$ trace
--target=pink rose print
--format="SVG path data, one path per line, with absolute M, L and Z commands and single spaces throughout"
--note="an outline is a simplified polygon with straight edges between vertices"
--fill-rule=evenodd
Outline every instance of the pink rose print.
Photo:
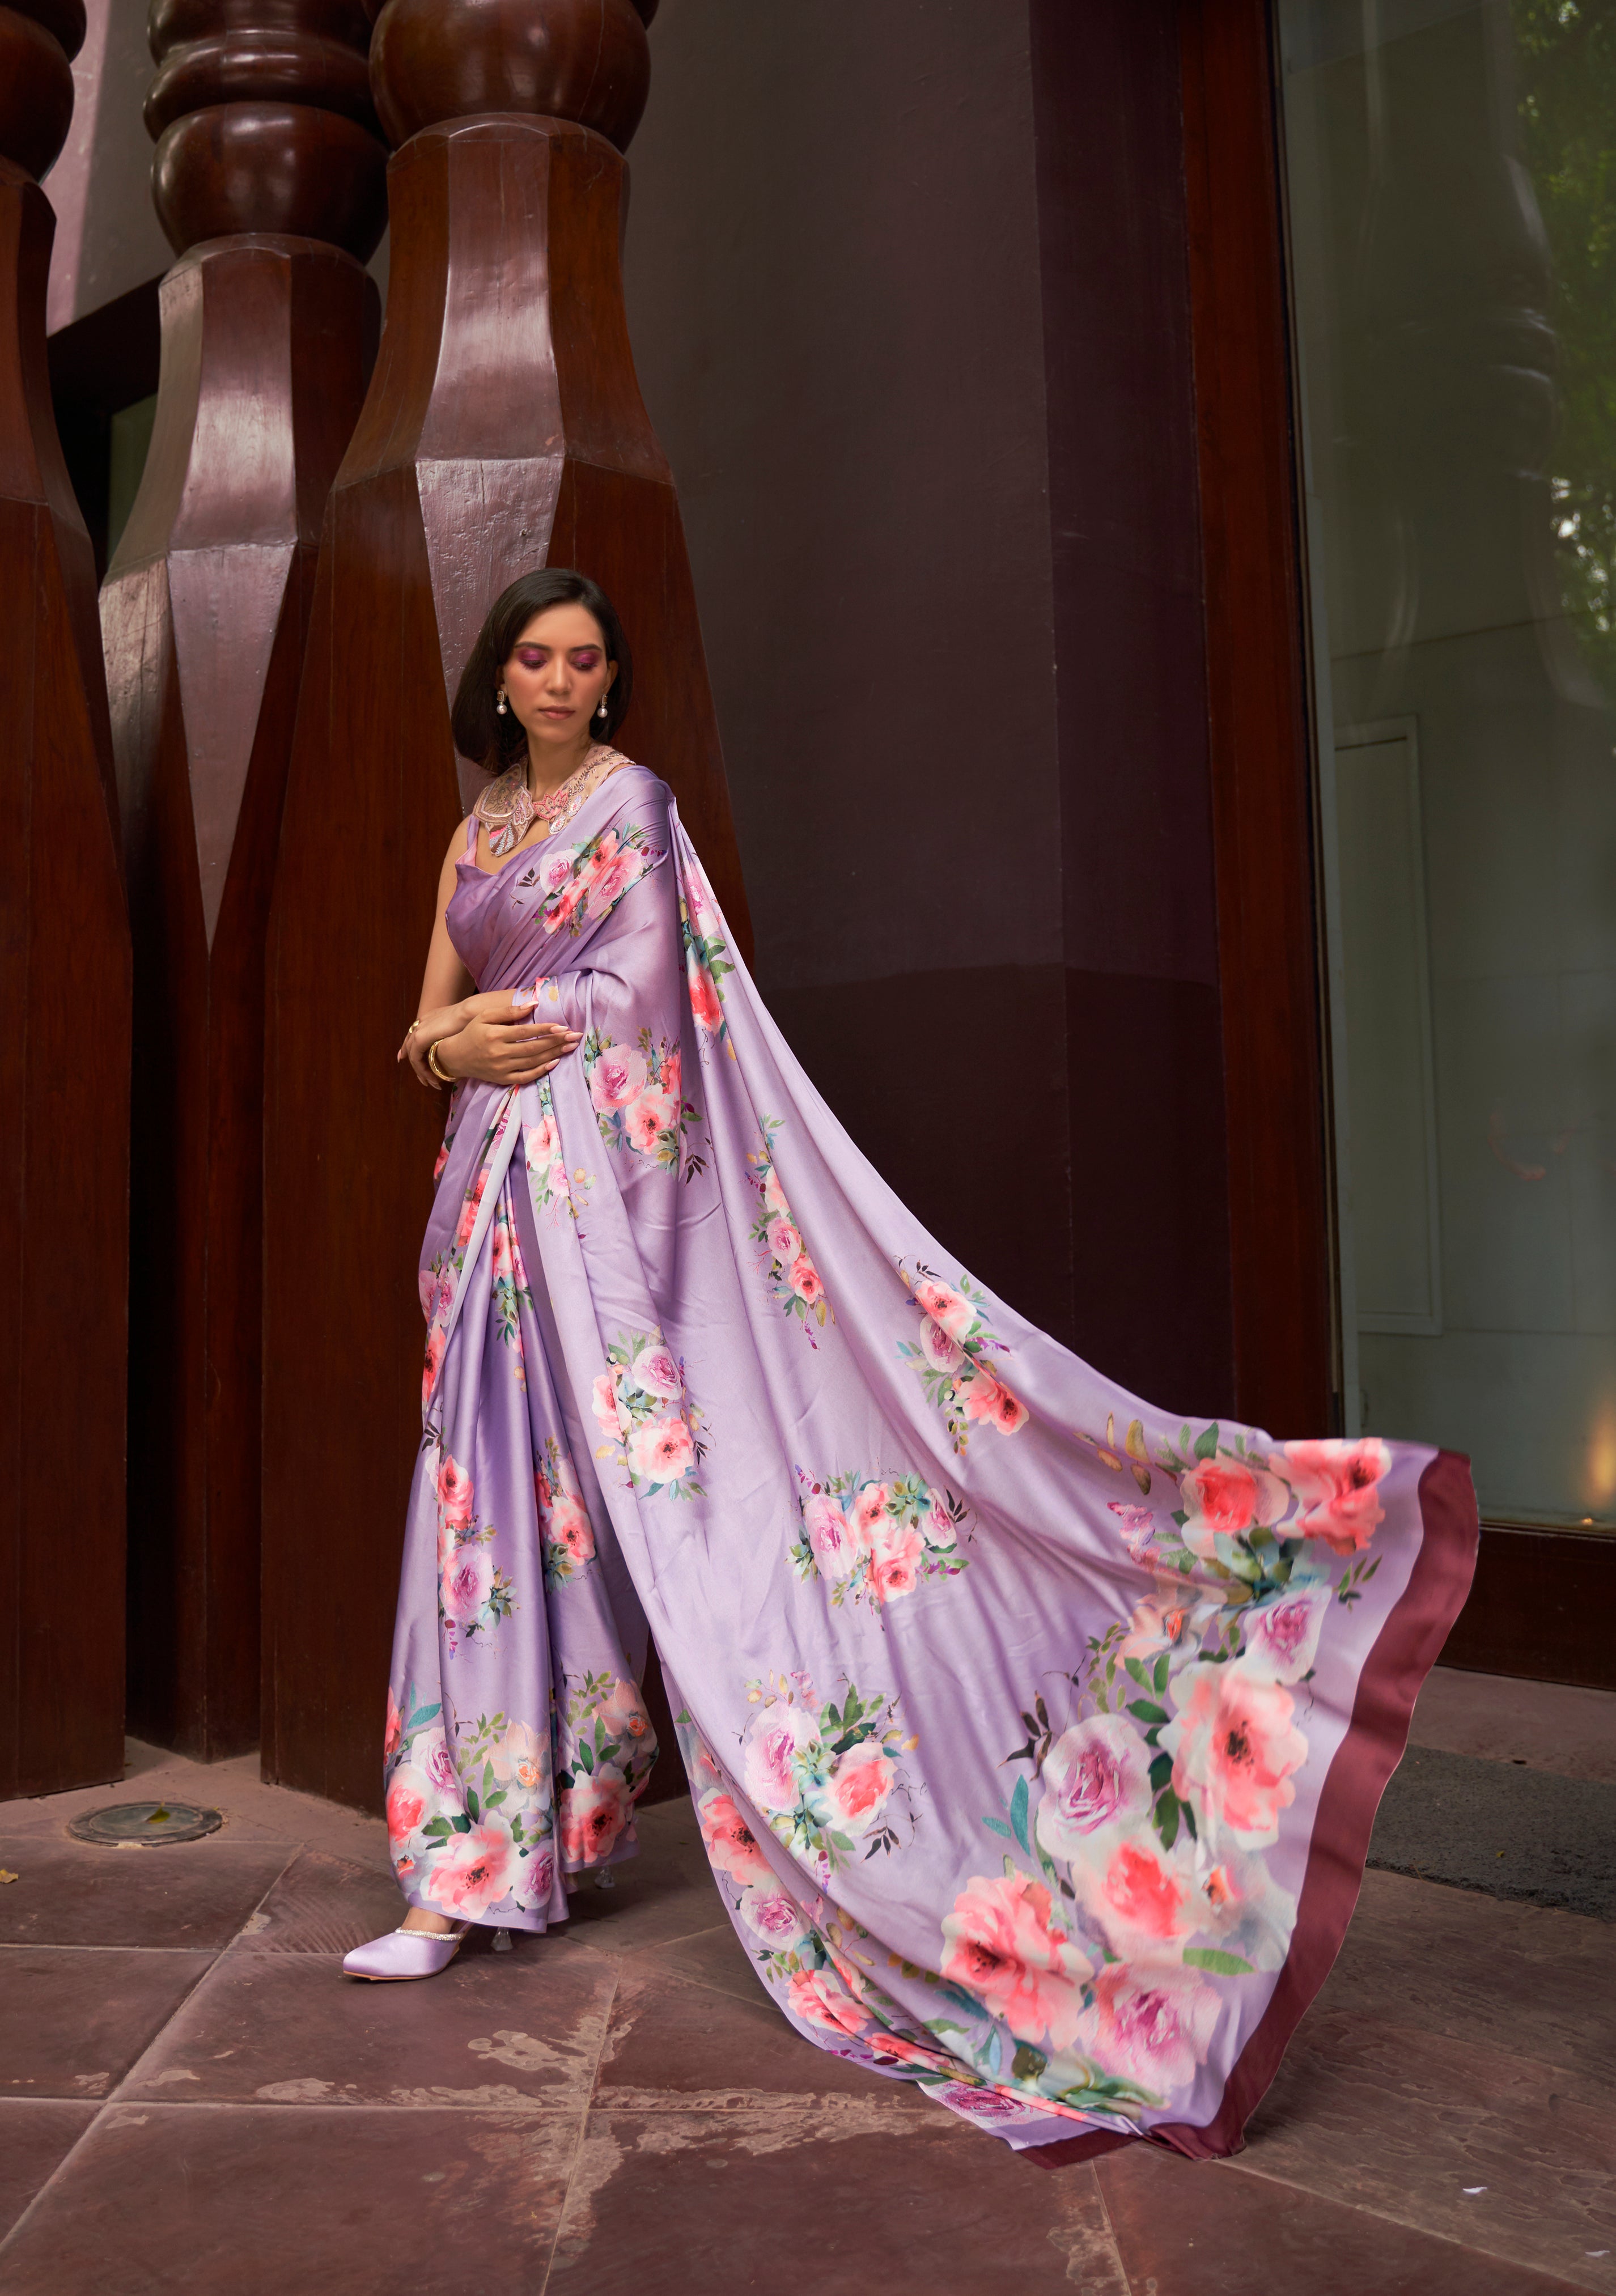
M 1352 1442 L 1344 1439 L 1288 1442 L 1282 1460 L 1276 1456 L 1272 1465 L 1295 1488 L 1300 1505 L 1292 1529 L 1300 1537 L 1319 1539 L 1338 1554 L 1349 1555 L 1366 1546 L 1384 1515 L 1376 1488 L 1391 1463 L 1386 1446 L 1376 1439 L 1367 1438 Z
M 553 1888 L 554 1876 L 554 1860 L 550 1849 L 541 1849 L 533 1851 L 519 1866 L 514 1890 L 518 1903 L 529 1908 L 543 1907 L 547 1902 Z
M 989 2087 L 974 2087 L 957 2081 L 931 2088 L 933 2097 L 955 2110 L 978 2119 L 1021 2119 L 1032 2106 Z
M 785 1995 L 788 2009 L 803 2021 L 856 2038 L 863 2035 L 871 2020 L 831 1971 L 823 1969 L 792 1974 Z
M 998 1878 L 973 1877 L 942 1923 L 944 1950 L 940 1973 L 972 1994 L 1019 2039 L 1038 2040 L 1046 2034 L 1056 2049 L 1067 2047 L 1075 2036 L 1081 2010 L 1082 1988 L 1092 1973 L 1093 1964 L 1073 1941 L 1053 1924 L 1050 1890 L 1022 1874 Z
M 638 1688 L 631 1678 L 617 1678 L 611 1696 L 598 1710 L 598 1718 L 609 1738 L 626 1739 L 635 1742 L 644 1742 L 651 1735 L 650 1726 Z
M 460 1790 L 458 1775 L 451 1751 L 440 1730 L 420 1742 L 420 1756 L 421 1763 L 434 1790 L 440 1794 L 458 1795 Z
M 1285 1960 L 1297 1913 L 1296 1899 L 1270 1881 L 1263 1856 L 1230 1849 L 1214 1863 L 1193 1872 L 1197 1931 L 1215 1939 L 1218 1947 L 1245 1959 L 1255 1970 L 1277 1971 Z
M 580 1565 L 595 1558 L 595 1547 L 592 1526 L 581 1501 L 566 1493 L 558 1494 L 544 1522 L 544 1533 L 553 1547 L 567 1553 Z
M 680 1094 L 682 1083 L 682 1057 L 677 1048 L 663 1052 L 662 1078 L 663 1089 L 677 1101 Z
M 432 1803 L 432 1789 L 425 1774 L 407 1762 L 396 1770 L 387 1790 L 385 1808 L 390 1841 L 398 1844 L 407 1841 L 423 1822 Z
M 787 1812 L 796 1806 L 800 1792 L 793 1770 L 794 1757 L 802 1746 L 811 1742 L 816 1733 L 808 1717 L 797 1707 L 778 1703 L 762 1709 L 749 1726 L 745 1741 L 742 1775 L 747 1792 L 761 1809 L 777 1813 Z
M 462 1835 L 451 1835 L 422 1885 L 422 1894 L 434 1901 L 439 1910 L 453 1918 L 475 1922 L 508 1893 L 514 1851 L 510 1834 L 492 1823 L 486 1823 Z
M 749 1887 L 742 1890 L 738 1910 L 751 1930 L 773 1951 L 785 1953 L 801 1942 L 808 1931 L 808 1923 L 794 1901 L 781 1886 L 770 1888 Z
M 704 1794 L 697 1813 L 704 1845 L 712 1866 L 742 1883 L 770 1882 L 775 1878 L 756 1839 L 732 1797 L 719 1790 Z
M 562 850 L 551 855 L 538 865 L 538 887 L 545 895 L 553 894 L 569 882 L 572 872 L 574 857 L 570 851 Z
M 542 1798 L 550 1777 L 550 1747 L 547 1734 L 542 1735 L 529 1725 L 511 1724 L 492 1752 L 491 1760 L 496 1782 L 513 1793 L 518 1802 L 535 1803 Z
M 642 1052 L 626 1046 L 607 1046 L 603 1049 L 594 1069 L 589 1086 L 592 1101 L 596 1109 L 606 1112 L 627 1105 L 645 1085 L 648 1066 Z
M 1095 1978 L 1094 2007 L 1082 2018 L 1080 2046 L 1106 2073 L 1160 2095 L 1185 2087 L 1205 2061 L 1221 2007 L 1217 1993 L 1192 1971 L 1178 1965 L 1133 1970 L 1124 1962 L 1105 1966 Z
M 494 1565 L 488 1548 L 480 1545 L 468 1545 L 458 1549 L 441 1581 L 443 1608 L 448 1618 L 463 1626 L 471 1623 L 481 1611 L 494 1588 Z
M 1157 1596 L 1142 1599 L 1135 1607 L 1130 1622 L 1130 1630 L 1118 1647 L 1117 1656 L 1122 1662 L 1130 1658 L 1147 1662 L 1177 1643 L 1191 1614 L 1191 1606 L 1185 1601 L 1179 1582 L 1170 1578 L 1159 1581 Z
M 403 1727 L 403 1718 L 390 1686 L 387 1693 L 384 1744 L 384 1758 L 390 1758 L 399 1743 Z
M 976 1308 L 959 1293 L 923 1277 L 914 1284 L 914 1296 L 926 1315 L 947 1334 L 956 1341 L 963 1341 L 970 1335 L 978 1319 Z
M 935 1496 L 924 1519 L 930 1538 L 939 1546 L 947 1546 L 956 1541 L 957 1527 L 942 1499 Z
M 769 1215 L 789 1221 L 791 1218 L 790 1207 L 772 1162 L 764 1179 L 763 1196 L 764 1204 Z
M 677 1106 L 665 1092 L 646 1091 L 626 1111 L 626 1128 L 630 1142 L 641 1153 L 650 1156 L 656 1152 L 662 1134 L 677 1128 Z
M 1070 1870 L 1079 1902 L 1116 1955 L 1144 1954 L 1186 1938 L 1198 1926 L 1193 1882 L 1182 1858 L 1164 1850 L 1153 1832 L 1143 1827 L 1136 1833 L 1120 1837 L 1114 1829 L 1104 1829 L 1085 1839 Z
M 766 1233 L 766 1239 L 769 1249 L 776 1259 L 788 1267 L 801 1250 L 801 1238 L 790 1219 L 783 1215 L 776 1215 L 769 1219 Z
M 873 1546 L 886 1519 L 886 1504 L 890 1498 L 890 1492 L 884 1483 L 865 1483 L 851 1505 L 851 1527 L 861 1548 Z
M 440 1326 L 429 1332 L 426 1344 L 422 1376 L 422 1401 L 423 1411 L 430 1402 L 440 1372 L 447 1335 Z
M 924 1542 L 917 1526 L 902 1526 L 890 1520 L 878 1529 L 870 1544 L 869 1583 L 878 1601 L 884 1603 L 913 1594 L 917 1585 L 924 1555 Z
M 1307 1759 L 1307 1742 L 1292 1726 L 1293 1699 L 1286 1688 L 1253 1679 L 1239 1660 L 1223 1664 L 1202 1663 L 1185 1669 L 1171 1685 L 1179 1714 L 1161 1734 L 1160 1744 L 1173 1757 L 1173 1786 L 1179 1797 L 1192 1802 L 1209 1843 L 1226 1829 L 1248 1847 L 1267 1847 L 1277 1839 L 1279 1812 L 1295 1800 L 1291 1777 Z
M 868 1482 L 862 1487 L 857 1495 L 851 1513 L 851 1523 L 859 1543 L 867 1548 L 872 1546 L 880 1529 L 886 1520 L 886 1511 L 890 1494 L 885 1482 Z
M 504 1218 L 496 1216 L 491 1233 L 491 1269 L 496 1280 L 511 1277 L 513 1270 L 513 1239 L 508 1224 Z
M 698 961 L 692 951 L 687 964 L 687 979 L 690 1001 L 693 1016 L 701 1029 L 709 1036 L 716 1037 L 723 1028 L 722 1006 L 710 972 Z
M 677 1398 L 682 1393 L 683 1382 L 678 1366 L 670 1351 L 665 1347 L 652 1347 L 643 1351 L 636 1360 L 633 1368 L 634 1378 L 646 1393 L 669 1399 Z
M 824 1792 L 839 1829 L 857 1837 L 864 1833 L 876 1819 L 889 1797 L 896 1778 L 896 1767 L 878 1740 L 870 1739 L 852 1747 L 834 1763 Z
M 829 1496 L 816 1493 L 804 1503 L 803 1513 L 806 1533 L 818 1569 L 828 1578 L 838 1581 L 847 1578 L 857 1563 L 857 1554 L 853 1534 L 843 1513 Z
M 1291 1589 L 1273 1603 L 1247 1612 L 1246 1646 L 1241 1661 L 1245 1671 L 1256 1680 L 1292 1685 L 1309 1671 L 1315 1661 L 1320 1633 L 1332 1597 L 1329 1587 L 1298 1585 L 1292 1580 Z
M 788 1269 L 788 1280 L 793 1292 L 811 1308 L 824 1297 L 824 1286 L 813 1264 L 806 1252 L 800 1252 Z
M 485 1169 L 480 1171 L 472 1186 L 464 1198 L 455 1232 L 455 1242 L 457 1248 L 463 1249 L 468 1244 L 475 1226 L 486 1186 L 488 1175 Z
M 622 1439 L 627 1431 L 626 1423 L 620 1414 L 612 1376 L 609 1371 L 595 1376 L 592 1390 L 592 1411 L 602 1434 L 611 1443 Z
M 536 1121 L 524 1125 L 524 1149 L 527 1162 L 531 1172 L 541 1173 L 546 1170 L 552 1160 L 558 1143 L 556 1128 L 551 1112 L 546 1108 Z
M 1247 1462 L 1220 1455 L 1199 1462 L 1180 1478 L 1179 1488 L 1185 1519 L 1182 1532 L 1185 1544 L 1204 1561 L 1215 1557 L 1217 1536 L 1236 1537 L 1260 1525 L 1277 1523 L 1289 1504 L 1289 1491 L 1279 1477 Z
M 1038 1840 L 1052 1857 L 1067 1861 L 1078 1855 L 1087 1837 L 1151 1799 L 1149 1784 L 1151 1753 L 1136 1726 L 1122 1716 L 1101 1713 L 1074 1725 L 1053 1743 L 1044 1759 L 1041 1772 L 1044 1792 L 1035 1824 Z
M 926 1360 L 939 1372 L 951 1373 L 965 1362 L 964 1351 L 951 1336 L 928 1316 L 921 1324 L 920 1344 Z
M 465 1529 L 472 1521 L 473 1496 L 472 1481 L 469 1472 L 450 1456 L 446 1456 L 440 1465 L 438 1480 L 438 1490 L 440 1521 L 456 1529 Z
M 571 1787 L 562 1789 L 557 1802 L 557 1822 L 562 1854 L 569 1864 L 589 1866 L 604 1858 L 623 1832 L 629 1817 L 630 1802 L 626 1780 L 610 1765 L 603 1765 L 592 1775 L 578 1774 Z
M 603 917 L 644 873 L 644 864 L 641 856 L 635 850 L 629 849 L 619 853 L 594 874 L 587 891 L 587 914 L 595 917 Z
M 628 1446 L 628 1463 L 633 1472 L 647 1483 L 660 1484 L 677 1481 L 694 1464 L 694 1448 L 690 1431 L 683 1418 L 670 1417 L 645 1423 L 635 1429 Z

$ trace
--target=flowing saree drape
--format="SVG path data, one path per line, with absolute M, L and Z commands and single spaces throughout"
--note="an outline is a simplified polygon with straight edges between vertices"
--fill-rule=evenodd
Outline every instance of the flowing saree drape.
M 1274 1439 L 1254 1428 L 1166 1414 L 1112 1385 L 972 1279 L 871 1169 L 808 1080 L 756 996 L 661 781 L 634 765 L 608 779 L 561 832 L 487 874 L 463 862 L 448 929 L 480 988 L 538 988 L 537 1012 L 585 1032 L 579 1050 L 533 1088 L 460 1088 L 422 1256 L 424 1434 L 411 1501 L 388 1719 L 388 1819 L 397 1874 L 413 1904 L 537 1931 L 565 1915 L 565 1875 L 627 1855 L 654 1749 L 636 1684 L 654 1633 L 718 1890 L 783 2013 L 817 2046 L 924 2088 L 1019 2147 L 1146 2136 L 1195 2154 L 1227 2152 L 1337 1949 L 1357 1893 L 1376 1800 L 1401 1751 L 1414 1698 L 1469 1585 L 1476 1515 L 1464 1462 L 1408 1443 Z

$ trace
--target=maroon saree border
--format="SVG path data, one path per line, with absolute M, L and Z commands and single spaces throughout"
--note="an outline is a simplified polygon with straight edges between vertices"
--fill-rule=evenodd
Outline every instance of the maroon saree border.
M 1271 2083 L 1297 2025 L 1321 1988 L 1339 1952 L 1358 1898 L 1378 1803 L 1405 1751 L 1417 1692 L 1439 1655 L 1470 1588 L 1479 1545 L 1478 1508 L 1466 1456 L 1443 1449 L 1423 1469 L 1417 1489 L 1423 1535 L 1407 1585 L 1386 1620 L 1361 1670 L 1350 1724 L 1331 1765 L 1319 1800 L 1291 1948 L 1266 2011 L 1231 2069 L 1218 2112 L 1208 2125 L 1161 2124 L 1136 2137 L 1103 2131 L 1023 2149 L 1020 2156 L 1050 2169 L 1084 2161 L 1120 2145 L 1146 2141 L 1194 2160 L 1225 2157 L 1241 2150 L 1244 2124 Z

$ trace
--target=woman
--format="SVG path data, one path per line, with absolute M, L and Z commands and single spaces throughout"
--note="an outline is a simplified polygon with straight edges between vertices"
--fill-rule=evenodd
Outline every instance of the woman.
M 1414 1697 L 1469 1584 L 1476 1520 L 1464 1463 L 1409 1444 L 1273 1440 L 1255 1429 L 1168 1417 L 1114 1388 L 970 1279 L 874 1174 L 809 1084 L 758 1001 L 661 781 L 609 746 L 630 696 L 630 654 L 609 602 L 582 576 L 551 570 L 513 585 L 492 611 L 455 698 L 457 746 L 502 769 L 447 856 L 420 1013 L 399 1055 L 455 1089 L 421 1272 L 428 1328 L 422 1444 L 411 1505 L 389 1709 L 387 1814 L 407 1920 L 345 1964 L 373 1979 L 431 1974 L 472 1921 L 541 1931 L 564 1915 L 567 1880 L 628 1855 L 653 1747 L 636 1685 L 654 1632 L 714 1878 L 764 1984 L 816 2044 L 925 2089 L 1020 2147 L 1150 2137 L 1198 2156 L 1229 2152 L 1345 1931 L 1380 1791 L 1401 1751 Z

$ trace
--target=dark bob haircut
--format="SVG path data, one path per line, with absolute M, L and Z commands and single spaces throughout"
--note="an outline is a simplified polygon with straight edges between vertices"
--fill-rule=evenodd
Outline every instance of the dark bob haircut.
M 626 715 L 632 694 L 633 673 L 630 650 L 617 613 L 601 587 L 586 575 L 572 570 L 546 567 L 522 576 L 505 589 L 493 605 L 466 662 L 456 690 L 452 714 L 453 738 L 459 754 L 492 773 L 501 772 L 526 752 L 526 732 L 513 713 L 498 714 L 495 702 L 504 667 L 526 626 L 538 614 L 560 604 L 578 604 L 591 614 L 602 631 L 606 655 L 617 671 L 607 698 L 607 717 L 591 723 L 595 739 L 611 741 Z

